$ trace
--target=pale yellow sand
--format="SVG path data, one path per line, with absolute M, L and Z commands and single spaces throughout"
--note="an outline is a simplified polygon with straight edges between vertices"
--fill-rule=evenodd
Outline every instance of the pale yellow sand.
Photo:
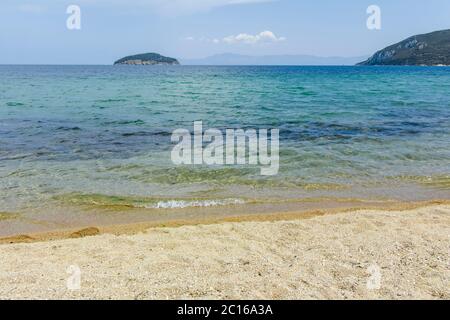
M 141 234 L 116 236 L 108 235 L 44 242 L 0 245 L 0 298 L 99 298 L 114 299 L 195 298 L 295 299 L 386 298 L 390 299 L 423 298 L 450 299 L 450 205 L 436 205 L 407 211 L 368 210 L 321 216 L 303 220 L 264 222 L 247 222 L 151 229 Z M 72 291 L 67 289 L 67 270 L 73 264 L 81 269 L 81 290 Z

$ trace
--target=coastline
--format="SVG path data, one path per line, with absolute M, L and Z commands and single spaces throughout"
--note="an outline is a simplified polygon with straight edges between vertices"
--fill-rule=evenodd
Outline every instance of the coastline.
M 0 293 L 0 298 L 65 299 L 195 299 L 199 298 L 238 299 L 312 299 L 316 298 L 339 299 L 411 299 L 415 298 L 450 299 L 448 263 L 449 259 L 450 205 L 448 201 L 437 201 L 388 209 L 311 212 L 309 216 L 291 214 L 278 216 L 252 217 L 253 221 L 245 221 L 244 216 L 230 221 L 217 221 L 213 224 L 170 225 L 147 228 L 134 226 L 108 227 L 100 228 L 101 235 L 76 239 L 63 239 L 31 243 L 17 243 L 0 246 Z M 81 271 L 81 290 L 67 290 L 66 283 L 68 266 L 77 265 Z M 367 285 L 374 264 L 381 274 L 379 288 L 369 289 Z
M 274 211 L 255 213 L 222 215 L 217 217 L 210 215 L 204 217 L 190 218 L 178 218 L 172 219 L 151 221 L 151 220 L 127 223 L 97 224 L 86 225 L 77 227 L 56 229 L 42 232 L 21 233 L 5 236 L 0 236 L 0 245 L 20 243 L 44 242 L 76 238 L 82 238 L 86 236 L 95 236 L 105 234 L 111 234 L 116 236 L 137 234 L 153 228 L 177 228 L 185 226 L 212 225 L 227 223 L 254 222 L 265 222 L 290 221 L 308 219 L 321 216 L 355 212 L 363 210 L 400 211 L 405 211 L 423 208 L 438 205 L 450 205 L 450 200 L 444 199 L 434 199 L 436 200 L 414 201 L 404 202 L 400 201 L 382 202 L 377 202 L 377 205 L 358 205 L 354 204 L 348 207 L 340 207 L 336 205 L 332 207 L 321 206 L 302 210 L 280 211 Z M 201 208 L 191 208 L 195 211 L 201 210 Z M 226 207 L 220 209 L 225 211 Z M 358 201 L 352 200 L 355 204 Z

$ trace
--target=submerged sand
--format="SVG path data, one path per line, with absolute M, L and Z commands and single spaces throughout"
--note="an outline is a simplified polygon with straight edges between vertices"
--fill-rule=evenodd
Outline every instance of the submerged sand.
M 129 235 L 104 234 L 82 238 L 30 243 L 0 244 L 0 298 L 67 299 L 172 299 L 176 298 L 199 299 L 207 298 L 230 299 L 381 299 L 408 299 L 413 298 L 450 299 L 450 204 L 424 207 L 406 211 L 364 210 L 312 217 L 304 220 L 226 223 L 207 225 L 185 226 L 177 228 L 153 228 L 141 233 Z M 75 281 L 78 268 L 81 272 L 79 290 Z M 72 286 L 70 291 L 67 286 L 68 279 Z M 97 234 L 96 230 L 90 230 L 90 234 Z

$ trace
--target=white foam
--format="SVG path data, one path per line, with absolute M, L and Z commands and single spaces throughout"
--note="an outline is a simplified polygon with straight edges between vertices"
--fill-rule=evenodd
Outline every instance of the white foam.
M 177 208 L 200 207 L 205 207 L 220 206 L 233 205 L 244 204 L 245 201 L 238 199 L 223 199 L 219 200 L 174 200 L 160 201 L 155 204 L 147 205 L 142 206 L 151 209 L 171 209 Z

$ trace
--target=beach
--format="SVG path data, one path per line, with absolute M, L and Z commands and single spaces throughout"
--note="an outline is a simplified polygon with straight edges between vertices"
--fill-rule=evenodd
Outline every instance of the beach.
M 156 227 L 134 232 L 108 232 L 107 228 L 92 228 L 84 233 L 72 234 L 66 239 L 35 242 L 32 237 L 14 239 L 16 243 L 0 245 L 0 299 L 245 299 L 450 299 L 450 293 L 450 204 L 443 202 L 403 210 L 391 209 L 329 211 L 283 220 L 241 221 L 166 227 Z M 79 287 L 68 287 L 68 281 L 74 274 L 74 270 L 79 271 Z

